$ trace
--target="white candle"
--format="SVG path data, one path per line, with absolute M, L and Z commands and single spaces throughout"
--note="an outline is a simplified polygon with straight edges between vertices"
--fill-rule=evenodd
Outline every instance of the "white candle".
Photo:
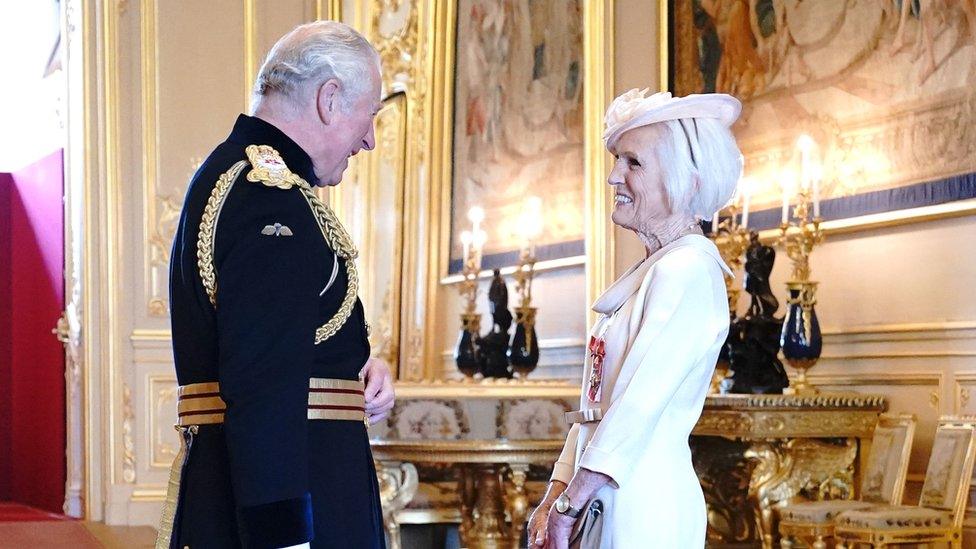
M 718 231 L 718 227 L 719 213 L 717 212 L 713 214 L 712 223 L 712 233 L 716 235 Z
M 812 183 L 813 197 L 813 214 L 815 219 L 820 217 L 820 207 L 819 186 L 819 182 L 820 178 L 818 173 L 813 179 Z
M 788 222 L 789 217 L 790 193 L 790 185 L 787 177 L 784 173 L 782 186 L 783 192 L 782 219 L 782 223 L 785 224 Z
M 742 228 L 748 228 L 749 210 L 749 203 L 750 197 L 749 190 L 749 186 L 747 183 L 742 190 L 743 194 L 743 207 L 741 220 L 741 224 Z
M 481 267 L 482 254 L 487 238 L 486 231 L 478 230 L 473 233 L 472 240 L 473 238 L 472 244 L 474 249 L 476 269 L 480 271 Z
M 480 225 L 485 218 L 485 213 L 482 207 L 476 206 L 470 209 L 468 213 L 468 219 L 472 222 L 473 226 L 473 234 L 477 234 L 480 228 Z
M 463 231 L 460 235 L 460 239 L 462 244 L 463 250 L 463 254 L 462 258 L 463 264 L 466 264 L 470 256 L 470 247 L 472 240 L 472 236 L 471 232 L 467 231 Z
M 798 138 L 797 145 L 800 150 L 801 156 L 801 166 L 800 183 L 801 187 L 804 191 L 808 191 L 812 177 L 810 161 L 811 153 L 817 144 L 809 135 L 803 134 Z

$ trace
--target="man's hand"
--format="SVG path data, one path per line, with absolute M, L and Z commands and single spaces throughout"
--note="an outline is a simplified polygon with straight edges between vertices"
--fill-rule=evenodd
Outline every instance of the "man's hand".
M 360 372 L 360 377 L 366 382 L 365 393 L 365 402 L 366 414 L 371 425 L 377 423 L 388 416 L 393 407 L 395 398 L 392 376 L 389 367 L 385 361 L 375 358 L 370 358 Z

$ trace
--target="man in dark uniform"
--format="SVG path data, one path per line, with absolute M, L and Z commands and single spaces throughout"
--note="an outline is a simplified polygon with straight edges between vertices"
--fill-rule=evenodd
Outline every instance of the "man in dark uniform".
M 240 115 L 229 137 L 212 152 L 190 182 L 173 249 L 170 280 L 174 355 L 180 389 L 178 426 L 184 445 L 173 466 L 157 547 L 195 548 L 254 547 L 380 548 L 385 546 L 378 486 L 365 427 L 389 414 L 394 398 L 389 368 L 381 361 L 369 359 L 368 326 L 357 294 L 356 249 L 334 214 L 316 198 L 313 187 L 338 184 L 351 156 L 374 147 L 373 120 L 380 106 L 381 82 L 378 54 L 360 34 L 340 23 L 320 21 L 298 27 L 276 43 L 262 67 L 254 89 L 254 116 Z

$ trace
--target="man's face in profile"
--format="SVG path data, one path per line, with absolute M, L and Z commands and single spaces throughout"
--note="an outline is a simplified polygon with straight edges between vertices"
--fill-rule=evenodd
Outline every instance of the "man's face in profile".
M 382 105 L 379 99 L 381 92 L 381 78 L 378 70 L 373 70 L 371 76 L 370 91 L 353 98 L 346 105 L 341 101 L 339 111 L 336 116 L 334 128 L 327 135 L 323 133 L 322 138 L 334 141 L 323 145 L 336 151 L 337 156 L 333 172 L 324 174 L 316 173 L 321 186 L 333 186 L 338 185 L 349 163 L 349 159 L 364 149 L 371 150 L 375 148 L 374 120 Z

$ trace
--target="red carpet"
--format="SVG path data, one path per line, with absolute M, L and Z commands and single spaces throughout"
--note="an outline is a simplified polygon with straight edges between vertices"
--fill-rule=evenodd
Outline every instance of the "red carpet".
M 86 529 L 84 524 L 78 520 L 68 522 L 22 522 L 0 523 L 0 549 L 62 549 L 66 548 L 77 549 L 100 549 L 106 547 L 127 547 L 123 545 L 111 545 L 102 543 Z
M 10 502 L 0 502 L 0 522 L 27 522 L 50 521 L 67 521 L 74 520 L 72 518 L 42 510 L 18 503 Z

